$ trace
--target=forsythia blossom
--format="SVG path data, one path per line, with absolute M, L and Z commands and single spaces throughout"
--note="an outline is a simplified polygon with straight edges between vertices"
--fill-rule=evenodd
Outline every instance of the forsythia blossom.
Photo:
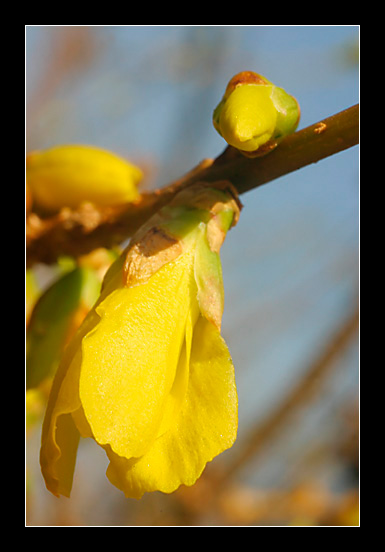
M 219 251 L 227 232 L 238 220 L 240 205 L 235 191 L 228 181 L 213 184 L 199 183 L 179 192 L 172 202 L 151 218 L 136 234 L 123 254 L 110 268 L 105 277 L 100 297 L 66 350 L 53 383 L 42 431 L 41 467 L 48 489 L 55 494 L 70 495 L 79 436 L 92 438 L 105 450 L 110 462 L 107 472 L 108 479 L 128 497 L 140 498 L 144 493 L 157 490 L 167 493 L 174 492 L 181 484 L 192 485 L 199 478 L 207 462 L 232 445 L 237 434 L 237 397 L 232 360 L 220 332 L 223 303 L 223 286 Z
M 223 98 L 213 112 L 213 124 L 218 133 L 232 146 L 238 149 L 247 156 L 251 157 L 268 152 L 284 137 L 294 131 L 298 125 L 300 114 L 299 106 L 295 98 L 288 94 L 285 90 L 274 85 L 264 77 L 251 71 L 244 71 L 234 76 L 227 85 Z
M 136 200 L 139 196 L 137 185 L 143 177 L 142 171 L 138 167 L 110 152 L 95 147 L 79 145 L 60 145 L 47 150 L 30 152 L 27 156 L 26 165 L 27 188 L 30 192 L 34 206 L 47 211 L 56 211 L 64 207 L 76 208 L 83 202 L 87 201 L 99 206 L 112 206 Z

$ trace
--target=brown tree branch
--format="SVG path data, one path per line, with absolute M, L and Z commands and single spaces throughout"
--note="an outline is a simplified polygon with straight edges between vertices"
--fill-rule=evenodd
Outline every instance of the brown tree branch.
M 80 256 L 98 247 L 110 248 L 122 242 L 130 236 L 154 213 L 173 198 L 181 189 L 198 181 L 214 182 L 220 180 L 230 180 L 241 194 L 251 190 L 275 179 L 358 144 L 359 138 L 359 104 L 303 129 L 285 138 L 275 150 L 264 156 L 251 159 L 244 156 L 237 150 L 229 146 L 214 160 L 205 160 L 195 169 L 177 181 L 152 193 L 143 194 L 138 202 L 116 208 L 98 209 L 91 205 L 84 205 L 75 212 L 64 208 L 59 214 L 47 219 L 42 219 L 34 213 L 28 215 L 26 225 L 26 263 L 28 267 L 38 262 L 54 263 L 60 255 Z
M 357 104 L 324 120 L 307 127 L 289 136 L 281 142 L 277 148 L 264 157 L 252 159 L 246 158 L 233 148 L 227 148 L 221 157 L 217 158 L 213 165 L 202 174 L 203 178 L 211 181 L 229 179 L 241 194 L 287 174 L 358 144 L 359 138 L 359 105 Z

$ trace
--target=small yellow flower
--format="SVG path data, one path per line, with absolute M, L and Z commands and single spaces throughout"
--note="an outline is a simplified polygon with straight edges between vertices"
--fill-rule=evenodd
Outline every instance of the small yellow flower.
M 110 152 L 94 147 L 79 145 L 62 145 L 47 150 L 30 152 L 27 156 L 26 169 L 27 185 L 31 192 L 34 206 L 47 211 L 56 211 L 64 207 L 77 208 L 81 202 L 91 202 L 98 206 L 113 206 L 136 200 L 139 196 L 137 185 L 143 176 L 142 172 L 138 167 Z
M 270 150 L 285 136 L 294 131 L 299 121 L 299 107 L 297 101 L 282 89 L 277 87 L 262 76 L 250 71 L 244 71 L 234 76 L 228 84 L 224 96 L 214 111 L 213 116 L 213 123 L 215 128 L 228 144 L 240 150 L 248 156 L 253 156 Z
M 164 208 L 139 230 L 121 257 L 111 266 L 104 279 L 101 296 L 65 352 L 54 381 L 42 430 L 41 465 L 47 488 L 54 494 L 70 495 L 79 436 L 91 437 L 104 449 L 110 461 L 106 476 L 128 497 L 139 498 L 145 493 L 157 490 L 167 493 L 175 491 L 181 484 L 192 485 L 200 476 L 206 464 L 234 443 L 237 430 L 237 397 L 233 366 L 228 349 L 220 333 L 223 304 L 223 289 L 219 250 L 228 229 L 237 222 L 240 205 L 229 182 L 215 183 L 216 190 L 202 183 L 179 193 L 173 202 Z

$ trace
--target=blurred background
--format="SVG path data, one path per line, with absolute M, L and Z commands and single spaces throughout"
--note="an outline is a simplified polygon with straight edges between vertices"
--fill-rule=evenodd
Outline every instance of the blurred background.
M 359 355 L 357 313 L 359 281 L 359 157 L 357 146 L 242 195 L 243 210 L 238 225 L 230 231 L 221 252 L 225 290 L 225 308 L 222 331 L 234 360 L 239 398 L 239 430 L 236 444 L 208 465 L 200 481 L 190 489 L 182 488 L 170 496 L 155 492 L 138 501 L 125 498 L 106 478 L 107 459 L 102 449 L 88 439 L 81 440 L 71 499 L 55 498 L 46 490 L 38 463 L 43 404 L 30 396 L 27 403 L 27 478 L 26 525 L 38 526 L 358 526 L 359 393 Z M 211 116 L 231 76 L 245 69 L 258 72 L 296 97 L 302 109 L 299 130 L 359 102 L 359 26 L 26 26 L 26 151 L 70 143 L 95 145 L 113 151 L 141 166 L 145 174 L 143 190 L 158 188 L 183 175 L 203 159 L 219 155 L 227 145 L 212 127 Z M 26 290 L 29 309 L 43 291 L 64 269 L 37 265 L 30 276 L 33 282 Z

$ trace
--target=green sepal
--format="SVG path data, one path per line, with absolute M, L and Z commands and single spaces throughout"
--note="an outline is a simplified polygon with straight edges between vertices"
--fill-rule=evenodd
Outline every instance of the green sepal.
M 282 88 L 274 86 L 272 91 L 271 98 L 277 111 L 277 120 L 274 135 L 276 139 L 282 138 L 294 132 L 298 125 L 300 116 L 300 112 L 298 103 L 294 97 L 289 94 Z
M 225 99 L 223 97 L 222 99 L 216 107 L 213 112 L 213 124 L 218 133 L 222 136 L 222 134 L 220 128 L 220 117 L 223 107 L 225 103 Z
M 234 211 L 231 209 L 225 209 L 221 211 L 215 216 L 216 222 L 217 220 L 218 225 L 222 232 L 227 233 L 231 226 L 232 226 L 234 218 Z
M 203 209 L 197 209 L 196 207 L 180 206 L 169 207 L 167 206 L 161 210 L 161 215 L 164 216 L 164 220 L 159 225 L 159 227 L 166 231 L 170 235 L 175 238 L 182 240 L 195 231 L 198 225 L 202 222 L 207 222 L 210 218 L 210 213 Z
M 228 193 L 220 189 L 206 187 L 205 197 L 211 199 L 207 203 L 197 200 L 196 205 L 169 206 L 160 211 L 165 218 L 159 226 L 175 238 L 184 242 L 188 246 L 193 243 L 194 251 L 194 276 L 197 287 L 197 298 L 201 314 L 220 330 L 224 304 L 224 292 L 221 262 L 219 252 L 222 244 L 228 231 L 234 223 L 235 207 Z M 218 205 L 217 210 L 214 205 Z
M 101 288 L 101 282 L 100 278 L 92 268 L 85 267 L 81 267 L 82 275 L 82 283 L 81 298 L 84 305 L 89 311 L 92 308 L 96 301 L 99 296 Z
M 224 293 L 221 262 L 219 253 L 210 249 L 209 242 L 207 236 L 207 227 L 202 225 L 200 229 L 200 235 L 198 239 L 195 252 L 194 275 L 198 290 L 197 295 L 198 302 L 201 314 L 219 329 L 220 329 L 224 305 Z

